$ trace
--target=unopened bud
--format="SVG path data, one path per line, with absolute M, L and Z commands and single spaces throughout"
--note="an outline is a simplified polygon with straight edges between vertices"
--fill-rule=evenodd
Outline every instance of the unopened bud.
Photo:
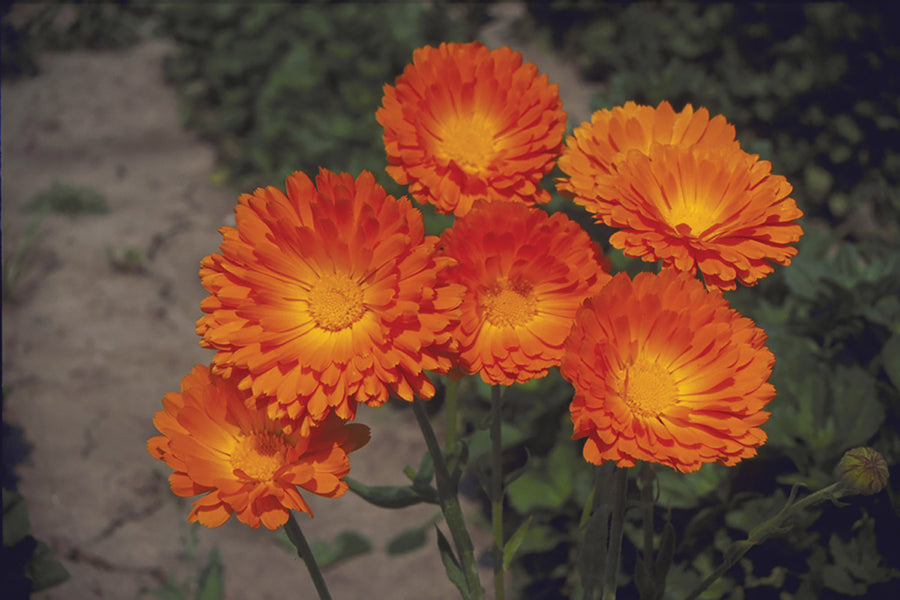
M 847 484 L 858 493 L 866 495 L 874 494 L 882 490 L 886 485 L 889 474 L 887 464 L 883 456 L 873 448 L 867 447 L 859 447 L 847 451 L 843 456 L 839 464 L 839 473 L 842 481 Z

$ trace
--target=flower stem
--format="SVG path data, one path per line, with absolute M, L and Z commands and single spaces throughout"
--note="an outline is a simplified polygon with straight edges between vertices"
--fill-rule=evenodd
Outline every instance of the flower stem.
M 470 595 L 473 600 L 482 600 L 483 593 L 474 556 L 474 548 L 466 526 L 458 499 L 457 491 L 452 484 L 448 468 L 436 436 L 428 418 L 423 401 L 416 397 L 413 402 L 413 409 L 435 467 L 435 475 L 441 509 L 453 539 Z
M 753 547 L 761 543 L 770 537 L 785 532 L 789 526 L 785 524 L 805 509 L 828 500 L 834 501 L 845 495 L 853 493 L 844 482 L 839 481 L 805 497 L 801 501 L 794 502 L 797 486 L 793 488 L 786 504 L 778 513 L 749 532 L 747 539 L 734 542 L 726 550 L 723 562 L 692 591 L 686 600 L 694 600 L 713 583 L 723 575 L 733 566 Z
M 331 600 L 331 596 L 328 589 L 322 573 L 308 543 L 292 513 L 289 510 L 288 519 L 285 525 L 285 529 L 289 539 L 293 543 L 297 550 L 298 556 L 304 561 L 315 586 L 320 600 Z
M 492 415 L 490 433 L 492 444 L 491 493 L 493 534 L 494 540 L 494 583 L 496 600 L 505 600 L 503 558 L 503 468 L 502 445 L 502 391 L 499 385 L 493 385 L 492 390 Z
M 447 382 L 445 398 L 445 405 L 446 409 L 445 416 L 445 448 L 449 455 L 455 451 L 457 434 L 458 418 L 458 394 L 459 382 L 455 379 L 451 378 L 447 378 Z
M 606 560 L 602 600 L 615 600 L 617 589 L 617 579 L 621 546 L 624 530 L 625 503 L 627 494 L 627 486 L 628 468 L 617 468 L 614 477 L 613 504 L 612 509 L 608 550 Z

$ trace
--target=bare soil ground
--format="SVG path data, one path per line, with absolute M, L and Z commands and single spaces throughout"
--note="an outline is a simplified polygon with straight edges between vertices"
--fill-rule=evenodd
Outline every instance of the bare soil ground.
M 217 229 L 231 220 L 238 191 L 212 185 L 213 150 L 180 128 L 176 96 L 162 79 L 161 59 L 173 47 L 163 42 L 149 41 L 120 52 L 75 52 L 44 56 L 39 77 L 2 86 L 2 217 L 4 257 L 13 256 L 34 216 L 23 207 L 35 193 L 55 182 L 92 187 L 106 197 L 110 210 L 105 214 L 70 216 L 50 214 L 40 225 L 34 250 L 25 258 L 30 274 L 17 284 L 18 302 L 3 306 L 3 384 L 7 394 L 3 419 L 22 428 L 33 449 L 27 461 L 18 467 L 19 488 L 28 501 L 33 535 L 49 543 L 72 576 L 66 583 L 35 595 L 39 599 L 144 598 L 169 576 L 191 572 L 184 541 L 189 502 L 170 493 L 167 467 L 149 456 L 145 441 L 156 433 L 151 420 L 164 394 L 178 389 L 180 379 L 194 364 L 210 362 L 212 353 L 199 347 L 193 331 L 204 292 L 196 276 L 200 259 L 218 248 L 221 237 Z M 307 495 L 316 517 L 298 516 L 309 539 L 330 539 L 343 530 L 358 530 L 374 544 L 374 550 L 325 572 L 334 598 L 449 599 L 459 596 L 444 575 L 432 533 L 425 547 L 406 555 L 388 556 L 384 544 L 402 529 L 432 518 L 437 507 L 421 506 L 394 512 L 375 508 L 350 493 L 334 501 Z M 199 531 L 200 559 L 215 545 L 223 552 L 226 599 L 316 596 L 302 563 L 265 529 L 254 530 L 232 519 L 221 528 Z M 370 484 L 404 483 L 403 466 L 416 465 L 425 447 L 410 410 L 362 408 L 358 420 L 372 427 L 372 443 L 351 456 L 352 475 Z M 115 268 L 107 255 L 134 247 L 144 258 L 144 270 L 137 273 Z M 564 73 L 563 97 L 585 118 L 588 93 L 572 84 L 572 73 Z M 538 53 L 518 47 L 532 61 Z M 477 543 L 484 551 L 486 534 Z

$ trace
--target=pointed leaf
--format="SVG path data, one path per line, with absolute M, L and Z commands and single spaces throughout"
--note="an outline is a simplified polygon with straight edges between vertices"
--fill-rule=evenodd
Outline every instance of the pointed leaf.
M 528 530 L 533 520 L 533 516 L 529 516 L 529 518 L 521 524 L 505 544 L 503 550 L 503 571 L 508 571 L 512 560 L 524 540 Z
M 655 579 L 642 558 L 639 554 L 636 559 L 635 568 L 635 583 L 639 594 L 640 600 L 655 600 L 656 595 Z
M 402 508 L 420 503 L 427 503 L 438 504 L 437 491 L 430 487 L 426 488 L 417 488 L 410 486 L 368 486 L 348 477 L 343 478 L 348 484 L 350 490 L 371 504 L 384 508 Z
M 221 600 L 224 596 L 224 585 L 221 558 L 218 548 L 213 548 L 210 553 L 205 567 L 200 575 L 199 584 L 196 596 L 197 600 Z
M 403 531 L 387 542 L 386 549 L 388 554 L 395 555 L 403 554 L 414 551 L 426 544 L 427 538 L 425 527 L 415 527 Z
M 31 559 L 26 567 L 26 576 L 33 581 L 33 591 L 40 591 L 59 584 L 69 579 L 70 575 L 63 565 L 58 561 L 52 549 L 42 541 L 38 540 Z
M 310 545 L 317 564 L 323 569 L 355 556 L 371 551 L 372 545 L 368 539 L 358 532 L 349 530 L 341 532 L 332 542 L 317 540 Z
M 671 521 L 667 520 L 666 524 L 662 533 L 654 566 L 654 580 L 656 589 L 661 591 L 665 589 L 665 583 L 667 574 L 672 564 L 675 550 L 675 545 L 676 533 Z
M 471 600 L 471 595 L 465 577 L 458 561 L 454 554 L 449 542 L 439 528 L 435 524 L 435 528 L 437 535 L 437 541 L 440 554 L 448 579 L 456 586 L 464 600 Z

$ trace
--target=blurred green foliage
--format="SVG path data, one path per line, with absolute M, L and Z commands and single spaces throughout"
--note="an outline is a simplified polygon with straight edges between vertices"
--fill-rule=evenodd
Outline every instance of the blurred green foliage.
M 840 221 L 861 207 L 873 210 L 881 233 L 900 234 L 900 48 L 896 33 L 900 7 L 897 3 L 686 3 L 682 2 L 604 3 L 558 0 L 528 5 L 536 22 L 549 29 L 564 55 L 571 57 L 586 78 L 603 82 L 602 91 L 595 96 L 594 108 L 612 108 L 629 100 L 654 105 L 668 99 L 678 111 L 687 103 L 708 108 L 712 114 L 724 114 L 735 127 L 745 149 L 773 162 L 773 172 L 785 175 L 795 188 L 794 196 L 807 214 Z M 870 229 L 856 232 L 860 237 L 874 232 Z
M 215 143 L 228 178 L 245 188 L 276 184 L 297 169 L 314 176 L 320 167 L 357 174 L 362 169 L 372 170 L 383 185 L 387 183 L 381 127 L 375 121 L 375 111 L 381 104 L 382 86 L 393 81 L 411 59 L 413 49 L 427 43 L 460 40 L 465 28 L 449 16 L 444 4 L 329 4 L 316 2 L 299 5 L 277 4 L 171 4 L 160 9 L 161 31 L 178 42 L 178 55 L 166 63 L 166 73 L 183 98 L 184 123 Z
M 13 79 L 38 74 L 38 58 L 41 52 L 80 49 L 100 50 L 125 48 L 132 45 L 140 39 L 141 29 L 146 22 L 146 17 L 152 13 L 152 4 L 131 0 L 121 0 L 117 2 L 47 3 L 12 2 L 3 6 L 2 13 L 2 72 L 3 79 Z

